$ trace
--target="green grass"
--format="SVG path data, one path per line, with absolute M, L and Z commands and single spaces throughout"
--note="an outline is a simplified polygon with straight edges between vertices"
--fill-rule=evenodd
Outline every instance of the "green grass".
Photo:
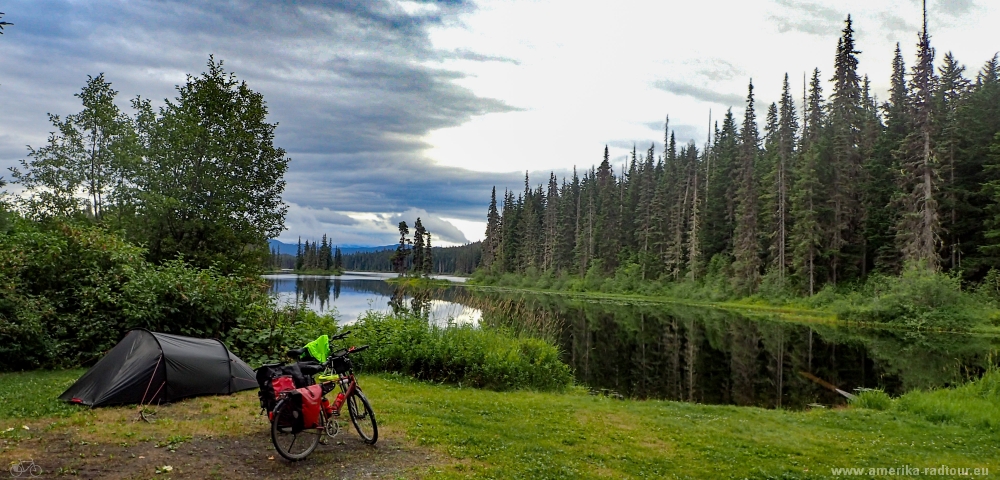
M 55 399 L 79 378 L 87 370 L 83 369 L 72 369 L 68 370 L 0 373 L 0 419 L 55 417 L 67 416 L 79 410 L 78 407 Z
M 789 411 L 743 407 L 702 405 L 663 401 L 624 401 L 589 395 L 577 389 L 564 393 L 502 392 L 430 384 L 395 375 L 362 376 L 359 380 L 370 398 L 386 439 L 435 450 L 444 456 L 445 464 L 418 471 L 431 478 L 829 478 L 833 467 L 935 466 L 1000 468 L 1000 373 L 991 372 L 982 380 L 953 389 L 911 393 L 890 401 L 890 406 L 882 410 L 855 407 L 831 410 Z M 227 411 L 251 418 L 257 407 L 254 391 L 231 396 L 191 399 L 160 410 L 157 424 L 133 423 L 134 409 L 86 409 L 37 406 L 58 403 L 53 397 L 81 371 L 64 371 L 0 374 L 0 392 L 22 391 L 0 403 L 0 429 L 27 424 L 54 442 L 65 441 L 59 426 L 45 428 L 54 416 L 70 427 L 102 419 L 100 430 L 78 429 L 76 435 L 92 435 L 91 442 L 114 437 L 118 429 L 144 429 L 136 434 L 163 440 L 179 435 L 264 435 L 257 424 L 217 422 L 218 416 Z M 212 415 L 196 415 L 181 421 L 180 408 L 197 412 L 206 401 Z

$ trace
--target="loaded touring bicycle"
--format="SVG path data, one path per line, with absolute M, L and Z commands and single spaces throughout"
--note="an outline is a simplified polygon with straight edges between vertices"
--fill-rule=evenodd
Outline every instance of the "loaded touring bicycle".
M 346 404 L 351 423 L 366 444 L 375 444 L 379 436 L 374 412 L 356 380 L 350 356 L 365 350 L 370 346 L 350 347 L 330 353 L 331 341 L 340 340 L 349 335 L 349 331 L 328 338 L 325 334 L 302 348 L 289 351 L 288 355 L 298 361 L 289 365 L 267 364 L 256 369 L 256 377 L 260 387 L 259 397 L 263 412 L 268 415 L 272 442 L 280 455 L 291 461 L 305 459 L 321 441 L 325 442 L 339 433 L 341 411 Z M 325 397 L 339 387 L 339 391 L 332 403 Z

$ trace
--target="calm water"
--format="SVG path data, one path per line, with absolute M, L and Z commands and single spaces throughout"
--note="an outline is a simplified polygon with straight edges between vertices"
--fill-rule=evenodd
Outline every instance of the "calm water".
M 284 301 L 305 301 L 310 307 L 323 312 L 334 306 L 341 321 L 350 322 L 367 309 L 390 311 L 394 308 L 426 309 L 432 322 L 444 325 L 451 321 L 479 324 L 487 328 L 500 325 L 546 337 L 560 345 L 564 360 L 574 368 L 577 382 L 597 391 L 637 398 L 658 398 L 716 404 L 756 405 L 766 407 L 802 408 L 810 404 L 832 405 L 845 403 L 844 397 L 820 384 L 825 382 L 850 393 L 859 388 L 881 388 L 896 396 L 913 389 L 937 388 L 962 383 L 981 374 L 1000 348 L 1000 338 L 967 335 L 919 333 L 798 324 L 746 317 L 724 311 L 664 304 L 586 301 L 558 295 L 520 295 L 474 291 L 457 286 L 421 294 L 416 298 L 385 283 L 386 274 L 351 274 L 336 278 L 286 275 L 268 276 L 273 292 Z
M 291 274 L 264 275 L 271 287 L 271 292 L 277 297 L 280 304 L 293 304 L 303 302 L 310 308 L 321 313 L 335 313 L 341 324 L 353 323 L 359 316 L 369 310 L 391 312 L 393 299 L 411 309 L 413 305 L 413 297 L 409 295 L 394 296 L 395 288 L 384 281 L 389 278 L 394 278 L 396 274 L 365 272 L 348 272 L 340 276 L 297 275 Z M 469 307 L 457 302 L 446 300 L 447 296 L 439 292 L 435 298 L 429 299 L 423 307 L 429 311 L 429 319 L 440 325 L 447 325 L 450 321 L 456 323 L 478 323 L 482 313 L 477 309 Z M 458 283 L 466 281 L 464 277 L 434 276 Z

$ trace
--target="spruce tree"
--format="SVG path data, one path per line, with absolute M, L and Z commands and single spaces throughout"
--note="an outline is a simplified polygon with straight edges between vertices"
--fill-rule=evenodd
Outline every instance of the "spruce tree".
M 758 209 L 755 180 L 755 166 L 759 153 L 760 143 L 754 107 L 753 85 L 751 80 L 748 89 L 748 95 L 743 124 L 740 134 L 739 155 L 739 164 L 737 172 L 736 218 L 734 249 L 734 258 L 735 284 L 737 289 L 744 294 L 754 293 L 760 278 L 760 263 L 757 224 Z
M 434 266 L 431 239 L 432 235 L 429 231 L 425 233 L 426 237 L 425 246 L 425 250 L 423 258 L 423 269 L 424 274 L 429 275 L 433 274 L 434 272 L 433 264 Z
M 821 220 L 822 206 L 825 202 L 820 174 L 824 147 L 820 137 L 825 121 L 824 112 L 824 102 L 819 69 L 814 69 L 803 115 L 803 131 L 798 159 L 795 169 L 795 181 L 791 201 L 792 229 L 790 233 L 790 245 L 792 249 L 792 263 L 805 291 L 810 295 L 815 294 L 817 279 L 817 261 L 820 254 L 824 237 Z
M 491 199 L 487 216 L 487 226 L 483 243 L 482 266 L 488 270 L 492 269 L 500 242 L 500 215 L 497 209 L 496 192 L 496 187 L 494 186 L 491 193 Z
M 861 80 L 857 72 L 858 62 L 853 36 L 852 19 L 848 16 L 838 44 L 830 103 L 829 125 L 831 140 L 831 157 L 830 206 L 833 215 L 829 229 L 830 237 L 829 250 L 831 279 L 835 284 L 841 270 L 845 268 L 844 261 L 856 268 L 860 262 L 860 254 L 851 247 L 860 243 L 858 235 L 864 214 L 860 200 L 861 156 L 858 149 L 862 115 L 861 94 Z
M 611 272 L 616 268 L 618 255 L 619 209 L 617 208 L 620 196 L 618 189 L 618 183 L 611 166 L 608 150 L 606 145 L 603 160 L 596 173 L 596 203 L 594 207 L 594 223 L 590 233 L 594 238 L 593 253 L 594 257 L 600 260 L 604 272 Z
M 900 170 L 899 163 L 896 153 L 910 126 L 907 99 L 909 95 L 906 80 L 905 64 L 898 42 L 893 57 L 890 85 L 889 99 L 881 105 L 882 116 L 885 120 L 885 125 L 866 164 L 866 200 L 867 204 L 866 231 L 865 237 L 872 255 L 875 269 L 887 273 L 899 272 L 900 264 L 899 253 L 895 239 L 895 232 L 900 216 L 900 209 L 895 203 L 900 195 L 898 175 Z
M 420 217 L 415 220 L 412 244 L 412 255 L 413 262 L 412 271 L 417 276 L 427 273 L 424 269 L 425 266 L 424 257 L 426 253 L 425 246 L 426 230 L 423 226 Z
M 939 266 L 940 223 L 935 193 L 939 167 L 934 142 L 937 127 L 934 114 L 934 94 L 937 81 L 933 64 L 934 53 L 930 46 L 925 10 L 923 29 L 918 41 L 918 57 L 911 80 L 911 91 L 910 108 L 911 128 L 898 153 L 902 170 L 901 180 L 903 212 L 897 227 L 897 242 L 904 261 L 922 265 L 931 270 L 937 270 Z
M 395 252 L 392 258 L 393 267 L 400 276 L 404 275 L 406 271 L 406 264 L 410 251 L 407 247 L 408 242 L 409 228 L 405 221 L 399 221 L 398 228 L 400 235 L 400 239 Z
M 302 270 L 304 265 L 303 250 L 303 246 L 301 236 L 298 237 L 297 251 L 295 261 L 295 270 Z
M 962 188 L 959 184 L 962 173 L 958 171 L 959 165 L 959 143 L 961 135 L 958 112 L 971 87 L 971 82 L 963 76 L 965 68 L 955 58 L 950 51 L 944 58 L 944 64 L 940 67 L 938 87 L 935 97 L 935 108 L 939 122 L 939 136 L 935 142 L 937 146 L 937 155 L 941 162 L 946 177 L 942 199 L 942 213 L 947 212 L 946 226 L 942 229 L 948 233 L 948 240 L 945 253 L 948 258 L 948 268 L 953 271 L 959 267 L 960 245 L 963 232 L 959 220 L 960 214 L 972 213 L 965 205 Z
M 545 198 L 545 207 L 543 216 L 544 240 L 544 248 L 543 255 L 542 270 L 547 272 L 553 270 L 556 262 L 555 259 L 558 249 L 559 238 L 558 233 L 560 209 L 559 186 L 554 172 L 550 172 L 550 176 Z

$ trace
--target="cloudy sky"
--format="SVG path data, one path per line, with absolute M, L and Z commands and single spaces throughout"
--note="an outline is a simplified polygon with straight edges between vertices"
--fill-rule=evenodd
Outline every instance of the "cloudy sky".
M 617 171 L 634 144 L 643 151 L 653 142 L 661 152 L 665 116 L 680 141 L 704 142 L 711 111 L 716 120 L 731 106 L 739 118 L 751 77 L 761 108 L 778 98 L 786 71 L 799 92 L 803 73 L 817 67 L 829 79 L 838 36 L 848 13 L 854 18 L 861 71 L 869 75 L 879 96 L 885 98 L 894 44 L 900 41 L 908 65 L 912 65 L 921 15 L 918 0 L 850 0 L 638 1 L 594 2 L 531 0 L 421 2 L 389 0 L 212 1 L 0 0 L 5 21 L 13 23 L 0 38 L 0 172 L 25 157 L 26 145 L 41 146 L 51 129 L 46 113 L 69 114 L 81 109 L 75 96 L 89 75 L 104 73 L 118 91 L 122 109 L 137 95 L 154 99 L 172 98 L 187 73 L 201 73 L 211 53 L 267 99 L 271 122 L 278 122 L 276 141 L 292 158 L 284 197 L 290 206 L 283 241 L 328 234 L 340 245 L 381 245 L 394 243 L 396 222 L 421 217 L 440 246 L 482 239 L 491 186 L 521 190 L 526 169 L 534 184 L 598 162 L 609 144 Z M 929 0 L 930 29 L 939 60 L 949 50 L 974 72 L 1000 48 L 994 26 L 1000 24 L 1000 2 L 989 0 Z

